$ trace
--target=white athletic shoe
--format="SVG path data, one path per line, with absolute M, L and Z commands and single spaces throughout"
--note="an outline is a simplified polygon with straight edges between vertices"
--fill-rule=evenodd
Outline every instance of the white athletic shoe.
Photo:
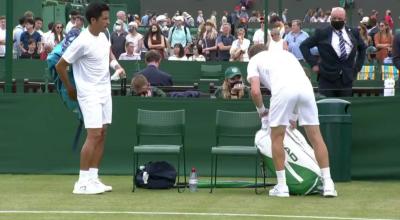
M 282 185 L 284 186 L 279 185 L 275 185 L 269 192 L 269 196 L 274 197 L 289 197 L 289 190 L 287 185 Z
M 323 191 L 322 195 L 325 197 L 337 197 L 337 191 L 335 189 L 334 182 L 330 179 L 331 180 L 323 181 Z
M 73 193 L 74 194 L 91 195 L 104 193 L 105 192 L 103 187 L 96 183 L 92 180 L 89 180 L 85 182 L 81 182 L 77 181 L 74 186 Z
M 110 186 L 103 184 L 99 178 L 94 179 L 92 180 L 102 188 L 104 189 L 104 192 L 111 192 L 112 190 L 112 186 Z

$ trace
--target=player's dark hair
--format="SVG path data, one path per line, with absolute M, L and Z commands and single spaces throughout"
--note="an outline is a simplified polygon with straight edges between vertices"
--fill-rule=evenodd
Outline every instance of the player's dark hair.
M 266 51 L 268 49 L 266 45 L 262 44 L 258 44 L 251 46 L 249 49 L 248 53 L 250 58 L 251 58 L 259 53 L 263 51 Z
M 110 11 L 109 6 L 103 3 L 93 2 L 95 3 L 90 3 L 86 10 L 85 16 L 90 25 L 91 23 L 91 18 L 95 18 L 97 20 L 100 18 L 104 10 L 105 11 Z
M 152 50 L 148 51 L 145 55 L 145 59 L 146 63 L 156 62 L 160 62 L 161 58 L 161 56 L 159 52 L 154 50 Z

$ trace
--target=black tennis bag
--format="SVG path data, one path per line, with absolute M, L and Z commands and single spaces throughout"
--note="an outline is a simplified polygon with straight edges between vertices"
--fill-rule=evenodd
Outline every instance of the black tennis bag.
M 146 164 L 139 169 L 137 169 L 134 179 L 135 184 L 137 187 L 151 189 L 169 189 L 173 187 L 175 183 L 176 179 L 177 173 L 175 169 L 172 165 L 167 162 L 163 161 L 156 162 L 150 162 Z

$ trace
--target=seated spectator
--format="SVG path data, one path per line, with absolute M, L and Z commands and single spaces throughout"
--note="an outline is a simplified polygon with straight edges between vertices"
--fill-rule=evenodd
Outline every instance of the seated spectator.
M 226 71 L 225 72 L 225 79 L 222 86 L 215 91 L 215 97 L 217 98 L 230 99 L 234 99 L 249 98 L 250 91 L 249 88 L 244 85 L 242 77 L 242 74 L 239 68 L 235 67 L 228 67 Z
M 5 57 L 6 47 L 6 17 L 4 16 L 0 16 L 0 59 Z
M 242 61 L 247 62 L 249 61 L 248 50 L 248 49 L 250 45 L 250 40 L 246 39 L 245 36 L 245 29 L 241 28 L 240 27 L 237 31 L 237 39 L 233 42 L 230 50 L 230 54 L 231 56 L 230 61 Z
M 186 61 L 188 60 L 186 56 L 185 55 L 185 51 L 182 45 L 183 44 L 177 43 L 176 43 L 173 50 L 173 55 L 168 58 L 168 60 L 173 61 Z
M 192 49 L 193 49 L 193 56 L 189 57 L 188 61 L 194 61 L 205 62 L 206 60 L 206 59 L 203 55 L 202 50 L 202 46 L 200 45 L 194 45 Z
M 34 39 L 30 39 L 28 43 L 28 50 L 25 51 L 21 54 L 20 58 L 27 59 L 39 59 L 40 57 L 40 55 L 39 55 L 36 41 Z
M 138 54 L 134 53 L 135 49 L 134 44 L 133 42 L 126 42 L 125 45 L 125 50 L 126 52 L 121 54 L 119 57 L 119 60 L 139 60 L 141 59 L 140 54 Z
M 155 86 L 172 86 L 173 84 L 172 79 L 170 75 L 158 69 L 161 61 L 161 55 L 157 52 L 159 51 L 151 50 L 145 53 L 145 61 L 147 65 L 147 67 L 141 71 L 140 70 L 139 74 L 143 74 L 150 83 L 150 85 Z
M 28 51 L 30 42 L 31 38 L 35 44 L 38 44 L 34 47 L 40 51 L 41 37 L 41 35 L 37 32 L 35 31 L 34 26 L 34 21 L 31 19 L 26 19 L 26 23 L 25 25 L 26 31 L 25 31 L 21 34 L 20 43 L 20 48 L 22 52 L 22 53 L 26 53 Z
M 150 84 L 146 78 L 146 77 L 141 74 L 136 74 L 132 80 L 131 83 L 131 92 L 132 90 L 134 96 L 149 97 L 166 97 L 166 95 L 162 90 L 152 86 Z
M 288 50 L 288 46 L 286 41 L 281 38 L 279 29 L 275 28 L 271 31 L 271 36 L 272 40 L 269 44 L 268 50 L 271 51 Z
M 155 50 L 159 52 L 163 60 L 164 58 L 165 60 L 167 45 L 167 41 L 163 34 L 162 33 L 160 26 L 156 24 L 154 24 L 150 26 L 149 31 L 146 38 L 147 42 L 148 49 L 153 50 Z
M 219 60 L 222 61 L 229 61 L 230 57 L 230 51 L 232 44 L 235 39 L 235 37 L 231 35 L 231 26 L 228 24 L 224 24 L 223 26 L 223 30 L 222 34 L 218 37 L 217 38 L 218 56 Z
M 111 35 L 111 47 L 112 51 L 115 56 L 116 57 L 120 57 L 120 56 L 126 49 L 126 37 L 128 33 L 124 31 L 123 26 L 123 21 L 118 19 L 115 24 L 114 30 Z

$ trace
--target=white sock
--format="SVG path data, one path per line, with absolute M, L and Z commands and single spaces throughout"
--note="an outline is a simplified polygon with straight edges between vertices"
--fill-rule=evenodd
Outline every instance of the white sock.
M 77 181 L 81 182 L 85 182 L 89 180 L 90 178 L 90 172 L 87 170 L 80 170 L 79 175 L 79 180 Z
M 90 177 L 96 179 L 98 178 L 98 168 L 89 168 Z
M 277 180 L 278 184 L 276 185 L 285 186 L 286 184 L 286 179 L 285 170 L 280 170 L 282 171 L 276 171 Z
M 321 171 L 322 178 L 324 181 L 327 180 L 331 180 L 331 177 L 330 168 L 328 167 L 324 168 L 322 168 Z

